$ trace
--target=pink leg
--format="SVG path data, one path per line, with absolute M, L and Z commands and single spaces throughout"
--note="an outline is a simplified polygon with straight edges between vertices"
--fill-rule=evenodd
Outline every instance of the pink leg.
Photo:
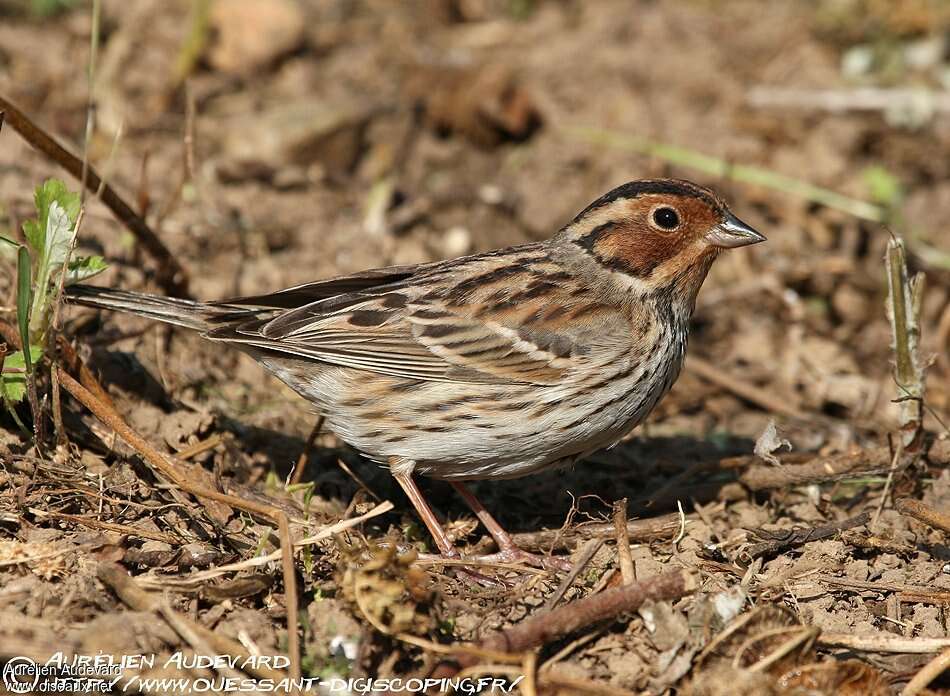
M 484 557 L 480 560 L 492 560 L 504 562 L 523 563 L 538 567 L 569 571 L 572 565 L 565 559 L 538 555 L 529 553 L 519 548 L 508 533 L 487 510 L 463 483 L 454 481 L 449 482 L 463 499 L 495 541 L 499 549 L 499 553 Z
M 404 491 L 435 542 L 443 557 L 456 559 L 460 558 L 460 553 L 455 549 L 438 519 L 425 500 L 421 492 L 410 475 L 393 473 L 394 478 Z
M 428 505 L 420 491 L 410 475 L 393 473 L 394 478 L 404 491 L 435 542 L 443 558 L 454 559 L 461 559 L 461 554 L 455 548 L 435 514 Z M 460 568 L 456 571 L 469 577 L 480 585 L 492 587 L 500 585 L 504 586 L 504 583 L 471 570 L 464 568 Z

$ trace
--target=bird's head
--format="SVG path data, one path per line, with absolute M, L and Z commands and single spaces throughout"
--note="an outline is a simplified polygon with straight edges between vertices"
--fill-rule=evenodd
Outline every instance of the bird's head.
M 559 232 L 556 242 L 574 247 L 608 272 L 621 287 L 636 294 L 646 294 L 661 290 L 671 290 L 690 301 L 694 299 L 713 261 L 722 250 L 763 242 L 765 237 L 735 216 L 718 196 L 710 190 L 687 181 L 668 179 L 655 179 L 630 182 L 614 189 L 589 205 Z

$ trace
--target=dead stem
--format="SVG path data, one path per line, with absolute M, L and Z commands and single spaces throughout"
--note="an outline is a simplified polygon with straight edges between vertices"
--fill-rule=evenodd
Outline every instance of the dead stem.
M 855 635 L 848 633 L 822 633 L 817 640 L 818 644 L 828 647 L 837 647 L 868 652 L 919 654 L 929 654 L 950 648 L 950 638 L 904 637 L 887 634 L 865 635 Z
M 695 580 L 683 571 L 675 570 L 633 584 L 606 590 L 598 594 L 583 598 L 549 611 L 540 612 L 506 630 L 490 635 L 478 643 L 481 649 L 511 653 L 520 653 L 546 644 L 588 626 L 637 609 L 648 599 L 659 600 L 672 600 L 681 598 L 695 589 Z M 458 667 L 443 662 L 435 671 L 433 677 L 446 676 L 456 673 L 459 667 L 463 668 L 476 664 L 476 660 L 469 655 L 459 655 L 456 661 Z
M 172 629 L 178 633 L 178 627 L 187 626 L 189 632 L 199 637 L 213 648 L 215 654 L 226 654 L 239 659 L 242 663 L 247 665 L 247 671 L 259 678 L 279 680 L 287 678 L 286 674 L 250 659 L 250 654 L 237 642 L 207 628 L 185 616 L 172 612 L 176 619 L 171 622 L 167 621 L 170 613 L 161 611 L 161 601 L 159 597 L 143 590 L 133 578 L 129 576 L 123 567 L 117 563 L 99 562 L 96 573 L 98 579 L 110 588 L 122 602 L 135 611 L 160 613 Z
M 290 482 L 292 484 L 297 484 L 302 480 L 309 462 L 309 458 L 310 452 L 314 444 L 322 429 L 324 421 L 324 416 L 320 415 L 314 425 L 310 433 L 294 467 Z
M 146 586 L 184 588 L 190 588 L 217 577 L 233 572 L 237 572 L 269 564 L 282 558 L 282 549 L 266 555 L 257 555 L 239 562 L 223 565 L 203 571 L 193 571 L 181 577 L 163 576 L 160 580 L 143 577 L 138 581 Z M 334 524 L 326 526 L 314 534 L 294 542 L 294 547 L 302 547 L 312 545 L 359 525 L 368 520 L 393 510 L 392 502 L 385 501 L 362 515 L 341 520 Z
M 869 512 L 865 512 L 858 515 L 839 522 L 802 529 L 790 530 L 784 530 L 777 532 L 762 530 L 754 530 L 754 534 L 761 538 L 770 537 L 765 541 L 754 544 L 741 551 L 738 556 L 742 561 L 748 563 L 760 557 L 771 557 L 787 549 L 803 545 L 807 543 L 831 537 L 836 535 L 843 530 L 849 529 L 867 524 L 871 516 Z
M 690 355 L 686 362 L 686 370 L 760 407 L 769 412 L 775 413 L 800 420 L 811 420 L 810 416 L 799 408 L 786 397 L 777 395 L 772 392 L 754 385 L 737 377 L 725 373 L 722 369 L 698 357 Z
M 914 518 L 946 533 L 950 534 L 950 515 L 928 506 L 918 500 L 908 499 L 900 499 L 894 504 L 897 511 L 904 515 L 910 516 Z
M 298 605 L 299 601 L 293 555 L 293 542 L 290 532 L 287 517 L 281 510 L 277 512 L 278 531 L 281 544 L 281 556 L 285 594 L 285 606 L 287 614 L 288 648 L 288 656 L 290 660 L 290 674 L 292 679 L 297 680 L 301 677 L 300 652 L 300 639 L 298 631 Z
M 64 388 L 106 425 L 114 430 L 131 447 L 140 455 L 156 474 L 167 479 L 184 491 L 197 497 L 222 502 L 272 522 L 276 522 L 278 510 L 272 506 L 265 505 L 222 493 L 215 490 L 191 483 L 184 474 L 178 471 L 177 466 L 131 429 L 114 409 L 107 406 L 88 390 L 75 380 L 61 368 L 57 368 L 60 380 Z
M 895 474 L 902 459 L 903 449 L 903 440 L 899 439 L 889 468 L 882 493 L 869 527 L 873 531 L 876 527 L 888 498 Z
M 111 398 L 92 373 L 81 360 L 73 347 L 62 335 L 57 335 L 57 345 L 62 363 L 70 373 L 78 374 L 80 383 L 110 409 L 115 410 L 115 406 Z
M 160 541 L 174 546 L 182 544 L 182 538 L 173 535 L 133 526 L 107 522 L 78 515 L 56 512 L 51 512 L 36 508 L 28 508 L 29 512 L 37 518 L 47 518 L 66 521 L 86 527 L 110 531 L 127 536 Z
M 790 464 L 779 467 L 771 466 L 753 466 L 740 475 L 739 481 L 752 491 L 756 491 L 807 485 L 813 483 L 828 482 L 854 476 L 872 473 L 882 473 L 888 470 L 891 460 L 891 453 L 886 447 L 879 447 L 853 453 L 834 455 L 825 457 L 819 456 L 804 464 Z
M 824 584 L 850 591 L 859 592 L 870 591 L 882 594 L 894 592 L 900 603 L 945 604 L 950 602 L 950 591 L 920 586 L 891 583 L 880 581 L 871 582 L 819 574 L 814 576 L 815 580 Z
M 902 691 L 901 696 L 916 696 L 923 691 L 938 677 L 950 668 L 950 648 L 947 648 L 918 672 Z
M 205 452 L 216 448 L 224 442 L 224 437 L 219 433 L 215 433 L 207 438 L 182 449 L 175 454 L 176 459 L 186 461 Z
M 900 409 L 900 431 L 908 464 L 912 463 L 920 454 L 923 432 L 924 364 L 919 353 L 920 323 L 925 282 L 925 277 L 921 272 L 909 279 L 903 240 L 895 237 L 889 242 L 886 259 L 889 297 L 888 312 L 894 342 L 895 358 L 894 379 L 898 389 L 897 397 Z
M 627 525 L 627 499 L 624 498 L 614 503 L 613 519 L 616 532 L 618 561 L 624 585 L 630 585 L 636 581 L 636 576 L 630 550 L 630 540 Z
M 568 549 L 580 540 L 615 537 L 616 531 L 614 522 L 607 523 L 584 524 L 564 529 L 550 530 L 541 530 L 534 532 L 525 532 L 512 534 L 512 540 L 522 549 L 535 551 L 539 550 L 550 551 Z M 646 519 L 627 521 L 627 530 L 630 542 L 640 543 L 673 538 L 680 529 L 680 519 L 678 514 L 670 514 Z
M 547 601 L 545 605 L 547 611 L 553 610 L 554 608 L 574 582 L 577 577 L 589 563 L 603 543 L 603 539 L 595 538 L 587 541 L 582 548 L 580 553 L 569 572 L 564 577 L 556 590 Z

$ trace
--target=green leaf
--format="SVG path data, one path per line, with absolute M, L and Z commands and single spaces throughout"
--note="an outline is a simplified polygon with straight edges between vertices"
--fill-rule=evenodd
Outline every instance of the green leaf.
M 78 0 L 30 0 L 29 5 L 31 13 L 38 18 L 47 18 L 65 11 L 78 4 Z
M 23 230 L 29 247 L 38 253 L 42 250 L 45 244 L 45 224 L 41 227 L 37 220 L 28 220 L 23 223 Z
M 55 179 L 49 179 L 37 188 L 34 195 L 34 199 L 39 219 L 26 221 L 23 226 L 24 232 L 33 251 L 39 254 L 45 249 L 50 242 L 48 238 L 50 213 L 53 203 L 57 203 L 60 209 L 65 215 L 68 222 L 67 226 L 70 231 L 78 216 L 80 205 L 80 195 L 70 192 L 62 181 Z M 52 240 L 54 244 L 58 240 Z
M 0 375 L 0 387 L 6 400 L 13 404 L 18 403 L 25 397 L 26 393 L 28 375 L 25 371 L 26 367 L 25 358 L 27 357 L 23 351 L 17 351 L 6 356 L 3 365 L 3 371 Z M 29 364 L 35 364 L 42 358 L 42 349 L 38 346 L 30 346 Z
M 889 208 L 899 205 L 903 197 L 903 188 L 899 179 L 893 174 L 882 166 L 876 165 L 863 169 L 862 177 L 872 199 L 877 203 Z
M 24 224 L 24 232 L 30 245 L 38 256 L 35 265 L 33 283 L 34 292 L 29 331 L 38 343 L 48 327 L 50 312 L 50 282 L 56 278 L 69 253 L 80 209 L 80 195 L 68 191 L 64 183 L 55 179 L 49 179 L 36 189 L 35 197 L 38 219 Z
M 17 291 L 17 315 L 21 344 L 30 345 L 29 332 L 29 325 L 32 289 L 31 284 L 31 263 L 29 250 L 24 246 L 20 246 L 18 250 L 18 259 L 17 272 L 18 276 Z M 27 354 L 26 371 L 31 372 L 31 363 Z
M 69 263 L 65 284 L 68 285 L 85 280 L 94 276 L 106 269 L 109 266 L 101 256 L 90 256 L 72 259 Z
M 44 260 L 52 272 L 61 267 L 67 257 L 72 240 L 73 222 L 66 211 L 58 201 L 52 201 L 48 211 L 44 250 Z

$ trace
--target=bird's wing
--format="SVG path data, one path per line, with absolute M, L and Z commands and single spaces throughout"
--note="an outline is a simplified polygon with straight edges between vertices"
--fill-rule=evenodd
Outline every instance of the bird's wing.
M 232 298 L 208 304 L 230 307 L 254 308 L 297 309 L 318 301 L 365 291 L 381 286 L 399 283 L 429 268 L 429 264 L 384 267 L 299 285 L 269 294 Z
M 473 257 L 469 263 L 426 272 L 367 290 L 339 295 L 269 317 L 222 327 L 208 333 L 209 338 L 249 343 L 260 347 L 333 364 L 406 378 L 432 381 L 554 383 L 568 379 L 571 372 L 599 359 L 598 346 L 629 344 L 629 325 L 616 309 L 582 298 L 575 285 L 576 281 L 548 261 L 530 255 L 525 258 Z

